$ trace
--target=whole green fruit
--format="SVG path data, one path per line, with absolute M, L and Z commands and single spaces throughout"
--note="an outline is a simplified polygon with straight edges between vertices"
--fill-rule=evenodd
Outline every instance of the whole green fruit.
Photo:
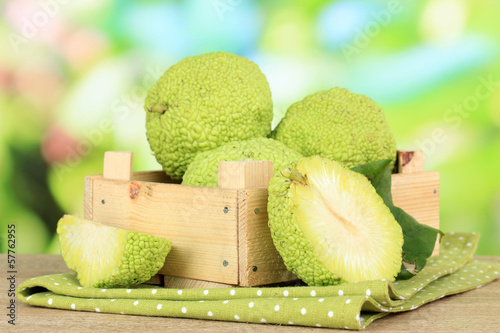
M 225 143 L 237 140 L 244 140 L 256 137 L 265 137 L 270 133 L 273 114 L 273 107 L 269 85 L 266 78 L 257 65 L 243 57 L 224 52 L 216 52 L 185 58 L 168 69 L 150 90 L 145 101 L 147 138 L 157 160 L 171 178 L 180 179 L 189 164 L 198 152 L 213 149 Z
M 282 143 L 276 140 L 264 138 L 256 138 L 244 141 L 238 141 L 226 144 L 212 150 L 201 152 L 196 156 L 184 175 L 182 184 L 186 185 L 216 187 L 218 186 L 218 166 L 220 161 L 251 161 L 268 160 L 273 163 L 273 173 L 279 172 L 283 166 L 302 158 L 302 155 L 289 148 Z
M 305 156 L 319 155 L 339 162 L 350 168 L 359 165 L 385 159 L 392 159 L 395 163 L 397 151 L 395 139 L 387 123 L 382 109 L 371 99 L 363 95 L 353 93 L 346 89 L 332 88 L 332 89 L 315 93 L 290 106 L 284 118 L 273 132 L 273 137 Z

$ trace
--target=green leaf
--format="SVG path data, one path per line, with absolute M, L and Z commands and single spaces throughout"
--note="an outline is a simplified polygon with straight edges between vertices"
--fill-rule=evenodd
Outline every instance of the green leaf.
M 400 273 L 398 274 L 397 279 L 409 279 L 425 267 L 427 260 L 431 255 L 433 251 L 439 230 L 420 223 L 402 209 L 393 205 L 391 188 L 392 172 L 390 164 L 391 160 L 381 160 L 352 168 L 352 170 L 362 174 L 367 177 L 390 210 L 396 220 L 402 228 L 404 240 L 403 251 L 403 260 Z
M 358 166 L 350 169 L 366 176 L 383 200 L 386 205 L 392 205 L 391 182 L 391 176 L 392 172 L 390 162 L 391 164 L 391 159 L 385 159 L 369 163 Z

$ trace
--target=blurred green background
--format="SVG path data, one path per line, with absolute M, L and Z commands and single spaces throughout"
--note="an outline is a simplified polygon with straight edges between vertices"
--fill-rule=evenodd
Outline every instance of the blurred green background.
M 476 231 L 482 234 L 478 255 L 500 255 L 500 24 L 496 13 L 500 13 L 500 2 L 493 0 L 370 1 L 366 0 L 310 1 L 193 0 L 181 1 L 109 1 L 5 0 L 1 2 L 0 33 L 0 205 L 1 252 L 6 252 L 5 236 L 8 224 L 17 224 L 17 253 L 58 253 L 55 225 L 63 213 L 82 213 L 84 175 L 102 173 L 103 152 L 107 150 L 130 150 L 134 152 L 134 170 L 160 169 L 150 151 L 145 134 L 143 103 L 147 91 L 164 70 L 186 56 L 222 50 L 248 57 L 259 65 L 270 82 L 275 108 L 275 125 L 284 114 L 289 105 L 316 91 L 338 86 L 369 96 L 383 108 L 401 150 L 424 150 L 427 170 L 439 170 L 441 177 L 441 230 L 446 231 Z

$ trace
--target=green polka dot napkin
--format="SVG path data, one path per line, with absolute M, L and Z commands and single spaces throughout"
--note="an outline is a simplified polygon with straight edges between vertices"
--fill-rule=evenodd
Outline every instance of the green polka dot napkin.
M 148 285 L 143 285 L 128 289 L 113 289 L 81 288 L 74 274 L 58 274 L 38 277 L 24 282 L 18 287 L 18 296 L 20 300 L 31 305 L 79 311 L 88 311 L 153 316 L 162 316 L 290 325 L 296 325 L 354 329 L 358 330 L 363 329 L 371 322 L 390 313 L 412 310 L 437 299 L 476 288 L 495 280 L 500 276 L 500 264 L 480 262 L 471 259 L 475 251 L 479 237 L 477 233 L 450 233 L 442 237 L 440 255 L 430 259 L 426 267 L 418 274 L 410 280 L 391 282 L 380 280 L 346 284 L 324 287 L 274 287 L 244 288 L 240 287 L 216 289 L 170 289 Z

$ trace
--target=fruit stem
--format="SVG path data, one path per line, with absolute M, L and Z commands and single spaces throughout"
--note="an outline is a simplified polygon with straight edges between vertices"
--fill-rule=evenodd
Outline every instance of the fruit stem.
M 151 112 L 156 112 L 162 114 L 164 114 L 167 109 L 167 107 L 165 104 L 155 103 L 150 105 L 149 104 L 148 111 Z
M 281 169 L 281 173 L 284 177 L 296 182 L 297 182 L 303 185 L 307 185 L 307 177 L 306 177 L 296 170 L 293 170 L 289 168 L 287 168 L 282 170 Z

